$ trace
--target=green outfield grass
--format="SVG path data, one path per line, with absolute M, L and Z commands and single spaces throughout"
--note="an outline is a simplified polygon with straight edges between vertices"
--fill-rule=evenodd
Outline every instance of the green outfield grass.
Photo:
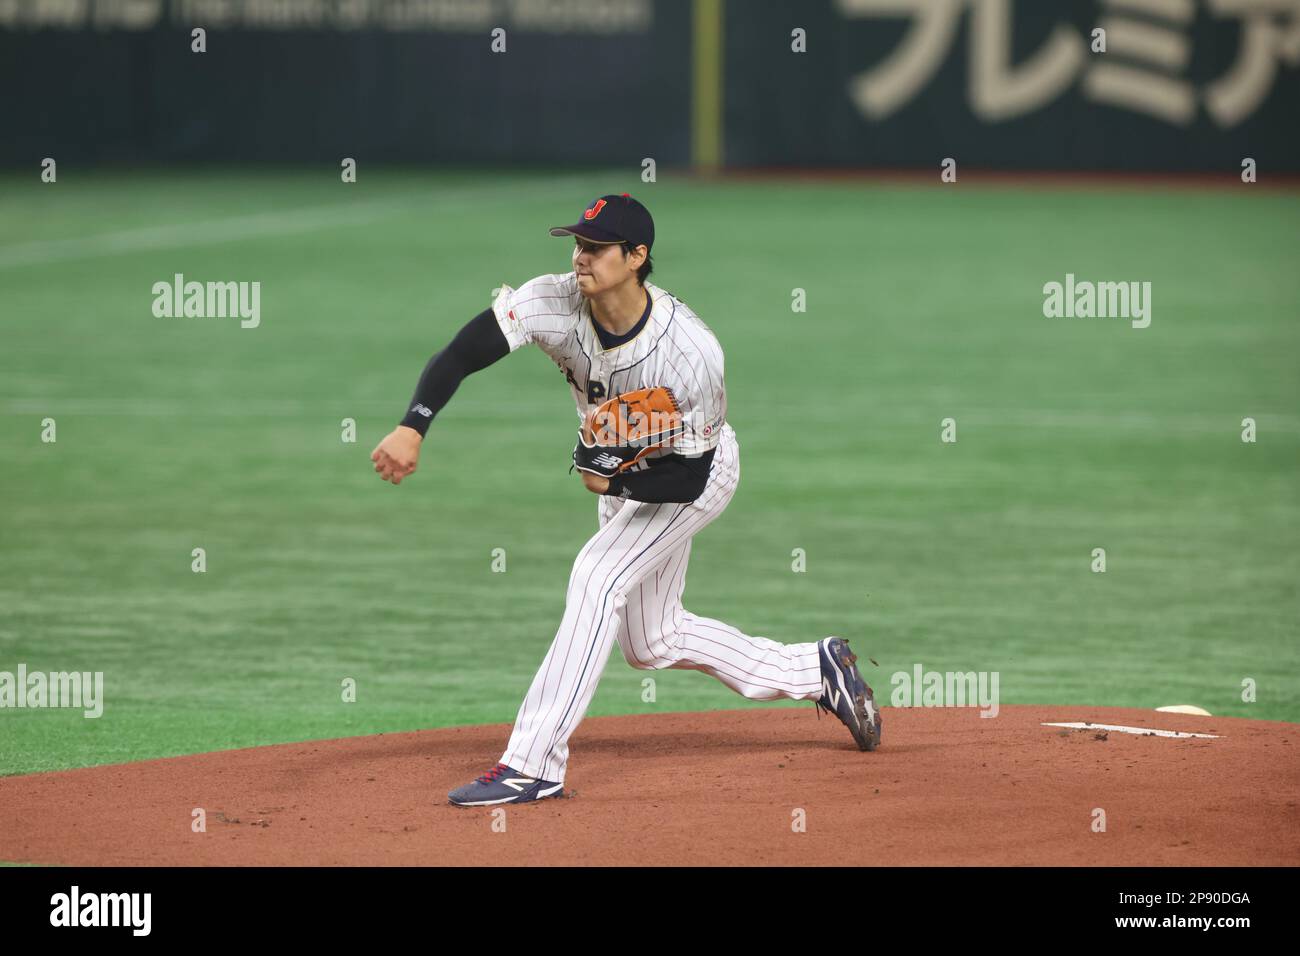
M 559 622 L 571 561 L 596 525 L 596 501 L 568 471 L 574 411 L 562 374 L 537 350 L 522 351 L 468 380 L 432 429 L 417 476 L 395 489 L 372 474 L 367 455 L 401 416 L 423 362 L 488 301 L 493 287 L 567 269 L 570 243 L 545 235 L 601 193 L 632 191 L 657 217 L 656 281 L 693 306 L 726 349 L 730 416 L 742 447 L 742 485 L 728 511 L 694 542 L 686 607 L 782 641 L 842 634 L 881 665 L 866 672 L 883 699 L 895 670 L 998 670 L 1002 704 L 1200 705 L 1217 714 L 1299 721 L 1300 355 L 1300 196 L 1251 188 L 1217 191 L 789 183 L 643 185 L 628 173 L 466 174 L 368 170 L 346 187 L 333 171 L 88 174 L 62 162 L 56 186 L 6 173 L 0 190 L 0 669 L 104 671 L 105 715 L 94 721 L 69 711 L 0 711 L 0 773 L 21 773 L 279 742 L 510 720 Z M 656 672 L 657 701 L 641 701 L 642 679 L 615 650 L 590 714 L 757 707 L 698 672 Z M 1044 319 L 1041 286 L 1069 272 L 1082 279 L 1152 281 L 1154 319 L 1144 331 L 1117 319 Z M 261 327 L 244 331 L 235 320 L 154 318 L 150 287 L 179 271 L 189 279 L 262 282 Z M 940 443 L 940 420 L 957 420 L 958 443 Z M 1239 440 L 1245 416 L 1258 420 L 1258 443 Z M 191 573 L 192 548 L 206 548 L 208 572 Z M 57 443 L 39 441 L 44 417 L 57 419 Z M 340 702 L 340 681 L 357 680 L 357 703 Z M 356 444 L 340 441 L 342 418 L 357 420 Z M 1095 547 L 1107 549 L 1107 573 L 1089 571 Z M 507 573 L 491 573 L 492 549 L 505 548 Z M 791 312 L 793 288 L 806 289 L 807 313 Z M 792 549 L 806 549 L 807 573 L 792 573 Z M 1257 702 L 1241 701 L 1242 679 L 1257 681 Z

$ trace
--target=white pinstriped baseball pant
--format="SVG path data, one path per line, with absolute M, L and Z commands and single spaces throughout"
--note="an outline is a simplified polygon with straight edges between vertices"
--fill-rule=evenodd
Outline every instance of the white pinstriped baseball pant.
M 640 669 L 678 668 L 705 671 L 750 700 L 817 699 L 822 695 L 818 643 L 785 644 L 744 634 L 730 625 L 685 611 L 681 601 L 693 535 L 721 514 L 733 496 L 739 481 L 739 447 L 732 427 L 725 424 L 705 489 L 695 502 L 654 504 L 600 496 L 599 503 L 600 528 L 577 555 L 569 581 L 564 618 L 521 706 L 501 762 L 522 773 L 551 782 L 564 782 L 568 756 L 568 740 L 588 708 L 615 639 L 629 664 Z

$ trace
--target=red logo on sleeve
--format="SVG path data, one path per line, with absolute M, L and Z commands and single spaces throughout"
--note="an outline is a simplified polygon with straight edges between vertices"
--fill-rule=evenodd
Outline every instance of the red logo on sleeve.
M 595 218 L 606 204 L 606 200 L 602 199 L 598 199 L 592 207 L 585 211 L 584 216 L 584 220 L 590 220 Z

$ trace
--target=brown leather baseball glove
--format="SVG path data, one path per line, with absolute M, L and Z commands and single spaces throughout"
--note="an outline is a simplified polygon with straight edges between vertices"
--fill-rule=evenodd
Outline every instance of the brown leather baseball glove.
M 581 427 L 573 455 L 574 464 L 580 470 L 605 477 L 611 477 L 626 470 L 651 451 L 661 447 L 684 430 L 681 412 L 673 392 L 668 387 L 656 386 L 624 393 L 608 400 L 588 413 Z

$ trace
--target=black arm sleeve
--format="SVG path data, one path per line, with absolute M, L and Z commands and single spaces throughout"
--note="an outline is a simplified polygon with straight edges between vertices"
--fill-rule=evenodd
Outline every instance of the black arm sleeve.
M 702 493 L 707 483 L 715 450 L 711 449 L 700 456 L 691 458 L 673 454 L 649 460 L 654 462 L 643 470 L 626 472 L 609 479 L 610 485 L 606 494 L 619 496 L 625 488 L 630 499 L 643 502 L 692 502 Z
M 445 405 L 465 377 L 490 365 L 510 353 L 509 345 L 496 320 L 491 308 L 480 313 L 462 328 L 448 345 L 429 360 L 419 380 L 408 411 L 400 424 L 410 427 L 425 435 L 434 417 Z

